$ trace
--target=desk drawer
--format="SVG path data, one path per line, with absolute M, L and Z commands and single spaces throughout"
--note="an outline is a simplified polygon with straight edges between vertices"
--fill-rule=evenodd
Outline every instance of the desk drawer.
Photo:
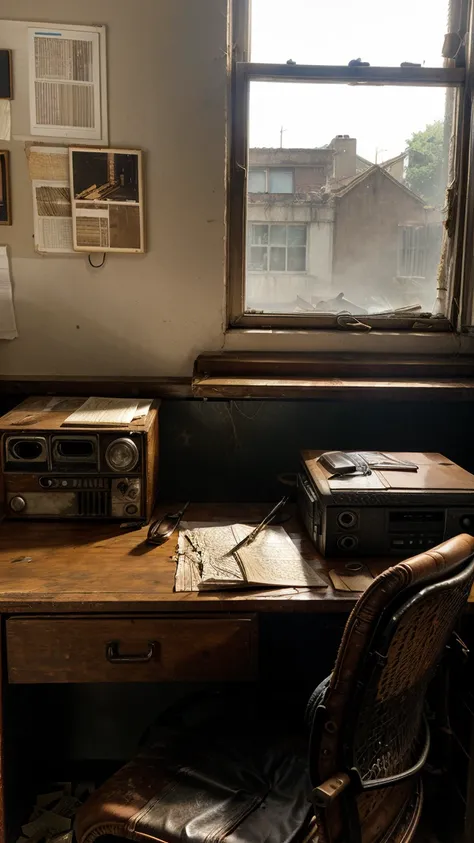
M 144 618 L 36 617 L 9 618 L 6 625 L 8 678 L 13 683 L 201 681 L 243 681 L 255 679 L 257 675 L 257 618 L 250 616 L 234 618 L 190 618 L 186 616 L 169 618 Z

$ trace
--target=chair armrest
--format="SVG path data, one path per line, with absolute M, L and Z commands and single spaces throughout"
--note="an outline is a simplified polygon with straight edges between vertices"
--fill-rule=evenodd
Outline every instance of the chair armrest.
M 365 792 L 384 788 L 392 785 L 396 785 L 419 773 L 425 764 L 429 753 L 431 740 L 430 737 L 430 729 L 426 715 L 422 715 L 425 728 L 425 739 L 419 759 L 411 768 L 401 773 L 384 778 L 367 781 L 363 781 L 357 768 L 351 768 L 351 776 L 357 787 L 361 792 Z
M 350 776 L 345 773 L 340 773 L 328 779 L 312 791 L 312 801 L 315 809 L 324 809 L 346 789 L 350 785 L 351 781 Z
M 356 792 L 365 792 L 380 789 L 398 784 L 419 773 L 425 764 L 429 753 L 430 745 L 430 728 L 425 714 L 423 720 L 425 731 L 425 739 L 420 757 L 412 767 L 401 773 L 391 776 L 368 781 L 363 781 L 357 768 L 352 768 L 349 776 L 346 772 L 338 774 L 328 779 L 312 791 L 312 799 L 315 809 L 323 809 L 342 794 L 350 784 L 354 785 Z

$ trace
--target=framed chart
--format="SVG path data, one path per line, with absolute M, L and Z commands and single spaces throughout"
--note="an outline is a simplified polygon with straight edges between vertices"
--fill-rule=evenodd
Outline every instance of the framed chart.
M 74 251 L 144 253 L 144 219 L 143 194 L 142 154 L 140 150 L 81 147 L 70 147 L 69 153 L 73 232 L 73 247 Z

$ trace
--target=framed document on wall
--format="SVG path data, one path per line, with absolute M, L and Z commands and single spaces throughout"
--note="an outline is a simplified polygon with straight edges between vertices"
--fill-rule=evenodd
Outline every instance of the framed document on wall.
M 11 211 L 10 188 L 9 159 L 9 151 L 0 151 L 0 224 L 7 225 L 11 225 Z
M 69 153 L 73 232 L 73 247 L 75 251 L 140 253 L 144 251 L 144 219 L 143 194 L 142 154 L 140 150 L 81 147 L 70 147 Z

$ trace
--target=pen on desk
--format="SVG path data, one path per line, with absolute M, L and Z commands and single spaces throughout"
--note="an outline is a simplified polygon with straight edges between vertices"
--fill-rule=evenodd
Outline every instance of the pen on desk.
M 280 510 L 288 501 L 290 497 L 286 496 L 282 498 L 260 523 L 248 536 L 239 542 L 225 555 L 227 556 L 233 554 L 243 547 L 253 542 L 264 528 L 271 522 Z

